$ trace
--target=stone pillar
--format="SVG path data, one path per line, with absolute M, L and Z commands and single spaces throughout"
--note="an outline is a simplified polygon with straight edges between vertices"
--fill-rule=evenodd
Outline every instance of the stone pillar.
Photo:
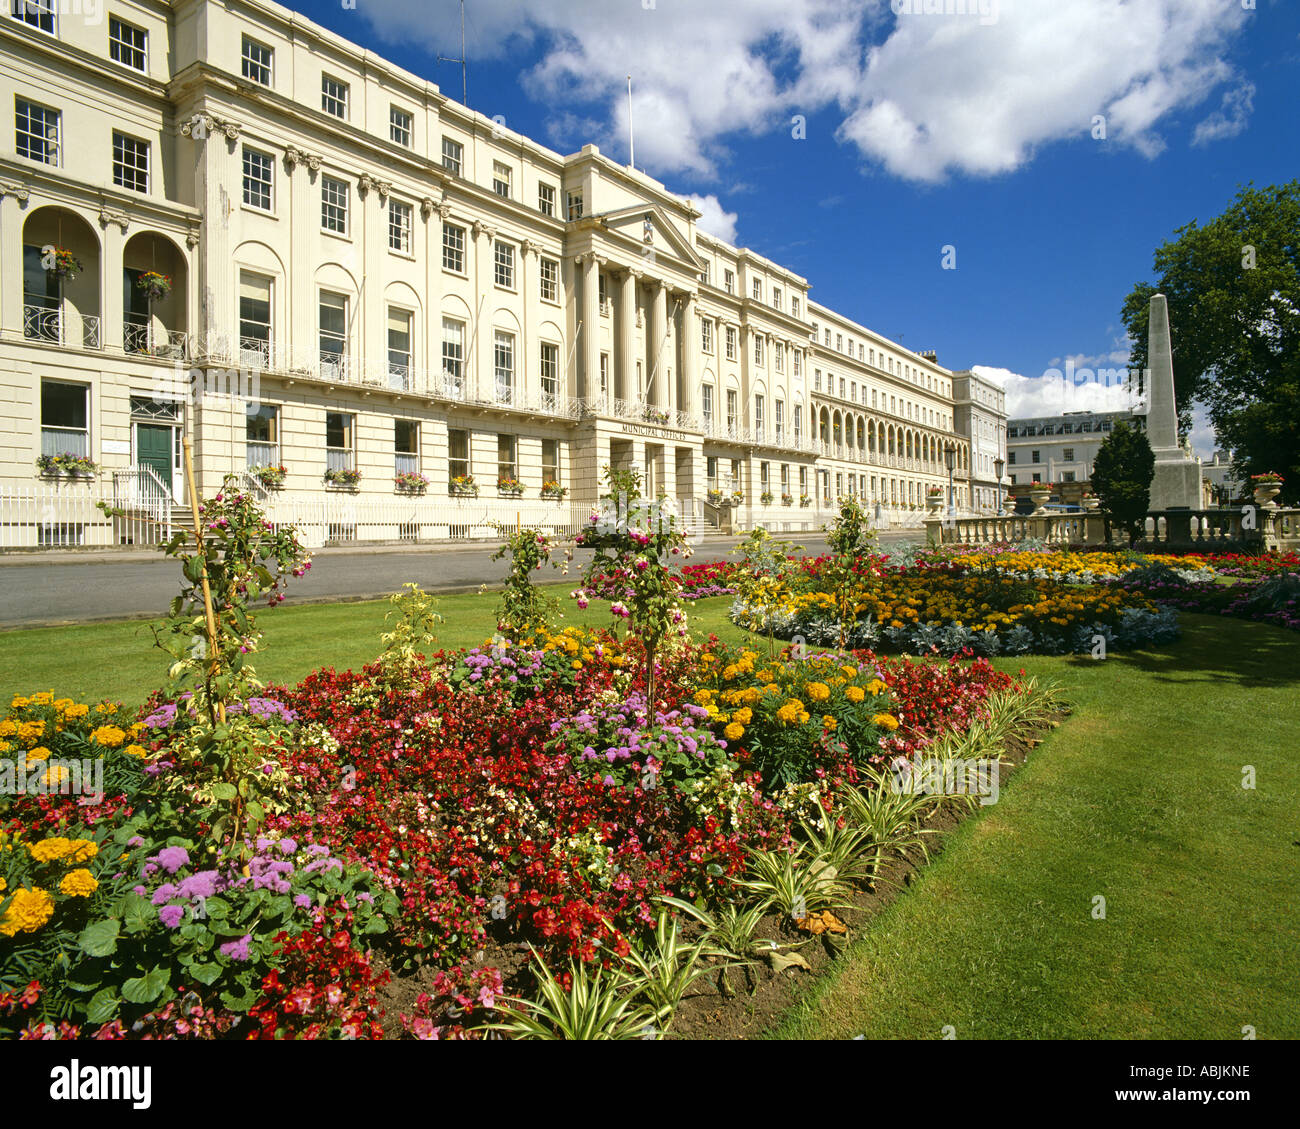
M 599 395 L 599 261 L 594 254 L 589 253 L 581 259 L 582 277 L 582 317 L 581 344 L 583 363 L 581 367 L 582 377 L 579 392 L 580 398 L 591 400 Z
M 21 184 L 0 184 L 0 246 L 10 249 L 17 262 L 11 264 L 6 255 L 6 269 L 0 272 L 0 330 L 21 339 L 23 335 L 23 281 L 21 265 L 21 255 L 23 226 L 30 206 L 29 190 Z
M 617 399 L 632 400 L 636 393 L 636 353 L 635 336 L 637 317 L 637 290 L 640 273 L 629 269 L 622 278 L 620 288 L 618 318 L 618 347 L 612 396 Z
M 647 348 L 648 360 L 646 374 L 647 384 L 646 403 L 654 407 L 665 407 L 668 400 L 665 387 L 666 373 L 669 366 L 665 348 L 667 332 L 667 292 L 663 281 L 655 280 L 653 284 L 653 294 L 650 317 L 647 324 Z
M 696 293 L 688 293 L 684 296 L 680 342 L 680 359 L 679 363 L 680 385 L 679 409 L 692 421 L 696 420 L 699 413 L 699 394 L 696 357 L 696 351 L 700 348 L 699 328 L 696 317 L 697 297 Z M 691 426 L 699 425 L 693 421 Z
M 471 356 L 467 358 L 465 375 L 467 400 L 492 400 L 495 395 L 492 366 L 493 360 L 492 317 L 485 298 L 493 293 L 494 249 L 496 230 L 476 220 L 472 229 L 474 240 L 474 265 L 475 295 L 480 299 L 475 309 L 472 330 L 473 340 L 470 348 Z

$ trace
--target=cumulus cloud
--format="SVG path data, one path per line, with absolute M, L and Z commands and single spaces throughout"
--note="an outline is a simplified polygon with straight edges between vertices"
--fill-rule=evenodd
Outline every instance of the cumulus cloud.
M 539 59 L 520 77 L 531 96 L 569 109 L 551 122 L 551 143 L 565 149 L 593 140 L 626 157 L 626 75 L 634 75 L 637 162 L 660 176 L 681 172 L 706 181 L 719 175 L 729 136 L 760 135 L 789 138 L 793 116 L 837 113 L 839 139 L 857 147 L 867 161 L 905 179 L 935 182 L 955 173 L 993 177 L 1019 168 L 1044 144 L 1092 135 L 1094 115 L 1105 116 L 1106 143 L 1130 146 L 1151 157 L 1165 147 L 1160 124 L 1232 86 L 1194 132 L 1198 145 L 1233 136 L 1247 126 L 1254 92 L 1226 57 L 1250 13 L 1224 0 L 916 0 L 868 5 L 856 0 L 663 0 L 643 5 L 630 0 L 476 0 L 470 7 L 470 57 L 484 59 L 527 52 Z M 390 0 L 358 9 L 383 36 L 405 42 L 420 38 L 431 48 L 452 54 L 459 46 L 458 9 L 421 0 Z
M 692 195 L 687 198 L 703 215 L 696 221 L 698 228 L 728 243 L 735 244 L 737 240 L 738 213 L 725 211 L 716 195 L 701 196 Z
M 1096 373 L 1075 372 L 1070 380 L 1063 371 L 1053 370 L 1036 377 L 1028 377 L 1008 369 L 988 366 L 974 366 L 973 371 L 998 383 L 1006 391 L 1008 419 L 1055 415 L 1077 411 L 1121 411 L 1142 408 L 1126 381 L 1111 376 L 1099 381 Z

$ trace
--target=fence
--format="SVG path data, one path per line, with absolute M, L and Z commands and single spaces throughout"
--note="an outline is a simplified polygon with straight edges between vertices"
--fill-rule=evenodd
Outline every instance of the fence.
M 117 472 L 109 482 L 87 478 L 66 478 L 31 484 L 0 484 L 0 550 L 68 548 L 154 547 L 171 537 L 173 529 L 173 505 L 149 468 L 134 468 L 130 471 Z M 104 513 L 99 504 L 123 511 L 117 517 Z

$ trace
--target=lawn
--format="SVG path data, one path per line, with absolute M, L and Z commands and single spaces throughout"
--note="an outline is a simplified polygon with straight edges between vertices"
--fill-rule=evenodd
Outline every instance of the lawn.
M 0 632 L 0 692 L 6 695 L 52 689 L 81 701 L 119 700 L 134 708 L 164 683 L 169 657 L 156 647 L 148 620 Z M 290 603 L 257 615 L 257 627 L 264 632 L 263 649 L 253 664 L 264 683 L 295 683 L 318 667 L 357 668 L 379 657 L 385 616 L 392 608 L 386 601 L 294 606 Z M 449 649 L 478 646 L 495 633 L 497 597 L 494 593 L 441 596 L 436 609 L 446 618 L 438 642 Z M 688 605 L 689 623 L 698 635 L 715 632 L 733 642 L 748 637 L 725 618 L 730 597 L 718 597 Z M 567 596 L 572 586 L 554 586 L 550 593 L 561 600 L 567 623 L 609 625 L 608 605 L 597 601 L 583 612 Z
M 939 1038 L 949 1025 L 957 1038 L 1148 1038 L 1241 1039 L 1248 1025 L 1262 1038 L 1300 1038 L 1296 997 L 1300 976 L 1300 906 L 1293 894 L 1300 849 L 1300 764 L 1294 737 L 1295 703 L 1300 681 L 1300 637 L 1269 625 L 1184 615 L 1185 639 L 1161 653 L 1114 654 L 1104 662 L 1075 658 L 1035 658 L 1000 664 L 1057 680 L 1067 688 L 1077 710 L 1012 777 L 998 804 L 963 824 L 913 886 L 868 926 L 832 978 L 826 979 L 776 1033 L 790 1038 Z M 1247 764 L 1256 770 L 1257 788 L 1241 787 Z M 1105 920 L 1093 917 L 1096 897 L 1105 898 Z

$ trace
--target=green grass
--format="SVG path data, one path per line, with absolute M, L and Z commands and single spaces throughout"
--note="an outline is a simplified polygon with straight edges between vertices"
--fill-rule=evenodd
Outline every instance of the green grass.
M 118 700 L 134 708 L 164 683 L 169 657 L 155 646 L 149 621 L 130 621 L 0 632 L 0 696 L 48 689 L 83 701 Z M 265 635 L 254 665 L 260 679 L 267 683 L 295 683 L 314 670 L 331 665 L 339 669 L 357 668 L 375 660 L 381 651 L 380 635 L 385 631 L 384 617 L 392 608 L 385 600 L 325 605 L 285 606 L 257 614 L 257 626 Z M 446 619 L 438 635 L 440 645 L 451 649 L 479 645 L 495 633 L 497 594 L 444 595 L 436 608 Z M 690 625 L 697 634 L 716 633 L 734 643 L 748 637 L 725 618 L 730 597 L 717 597 L 687 607 Z M 550 592 L 561 600 L 567 623 L 607 626 L 610 621 L 607 604 L 595 601 L 584 613 L 566 596 L 572 587 L 554 586 Z
M 960 1038 L 1163 1038 L 1240 1039 L 1247 1024 L 1262 1038 L 1300 1038 L 1295 996 L 1300 979 L 1300 903 L 1294 893 L 1300 852 L 1300 764 L 1294 734 L 1296 692 L 1300 682 L 1300 636 L 1267 625 L 1185 615 L 1185 639 L 1161 653 L 1113 655 L 1107 660 L 1035 658 L 999 664 L 1054 679 L 1065 686 L 1077 710 L 1010 780 L 999 802 L 960 826 L 939 857 L 897 901 L 871 922 L 842 962 L 776 1032 L 786 1038 L 938 1038 L 949 1024 Z M 1255 766 L 1257 789 L 1242 788 L 1244 765 Z M 1093 898 L 1106 898 L 1106 919 L 1093 919 Z

